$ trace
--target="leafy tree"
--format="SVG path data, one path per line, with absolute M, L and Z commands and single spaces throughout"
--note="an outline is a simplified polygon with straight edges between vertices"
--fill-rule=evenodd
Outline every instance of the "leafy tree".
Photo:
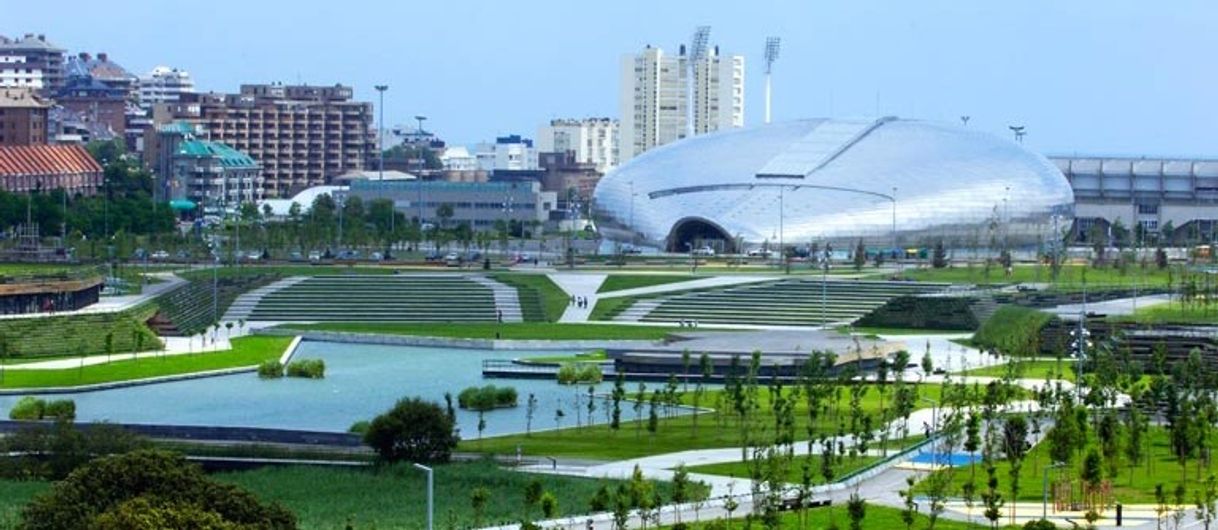
M 860 271 L 866 263 L 866 250 L 862 240 L 859 240 L 856 246 L 853 257 L 853 264 L 856 271 Z
M 540 499 L 540 505 L 543 516 L 547 519 L 552 519 L 557 515 L 558 509 L 558 501 L 554 494 L 550 492 L 544 492 Z
M 283 530 L 296 529 L 295 515 L 280 506 L 262 504 L 250 493 L 236 486 L 216 482 L 207 477 L 198 466 L 173 453 L 155 450 L 141 450 L 121 455 L 101 457 L 85 465 L 32 501 L 22 511 L 21 530 L 63 530 L 89 528 L 122 529 L 164 528 L 219 529 L 253 528 Z
M 453 421 L 439 405 L 416 398 L 406 398 L 398 401 L 393 408 L 372 420 L 363 441 L 375 450 L 382 461 L 392 463 L 404 461 L 420 463 L 432 463 L 447 462 L 459 440 Z
M 943 240 L 939 239 L 936 243 L 933 251 L 932 260 L 932 268 L 941 269 L 948 267 L 947 254 Z
M 544 493 L 544 489 L 542 484 L 538 479 L 534 479 L 526 484 L 523 497 L 523 502 L 522 506 L 524 511 L 524 520 L 530 520 L 532 509 L 540 503 Z
M 482 527 L 482 521 L 487 503 L 490 498 L 490 493 L 487 488 L 480 486 L 473 489 L 470 494 L 471 507 L 474 518 L 474 527 Z
M 865 500 L 859 497 L 858 492 L 852 493 L 847 502 L 847 513 L 849 517 L 851 530 L 861 530 L 863 520 L 865 516 L 866 506 Z
M 912 475 L 906 477 L 906 488 L 898 491 L 903 500 L 904 507 L 901 511 L 900 518 L 905 525 L 907 530 L 911 530 L 916 520 L 916 513 L 917 506 L 914 495 L 914 486 L 916 483 L 915 477 Z
M 526 437 L 531 435 L 531 425 L 533 421 L 538 404 L 538 401 L 534 393 L 530 393 L 526 405 Z
M 1212 474 L 1210 474 L 1196 493 L 1196 518 L 1200 520 L 1204 523 L 1204 529 L 1209 530 L 1216 516 L 1216 510 L 1218 510 L 1218 479 Z

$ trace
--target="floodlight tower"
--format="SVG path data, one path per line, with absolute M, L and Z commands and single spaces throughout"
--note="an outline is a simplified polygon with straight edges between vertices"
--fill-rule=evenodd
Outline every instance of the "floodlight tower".
M 696 64 L 706 56 L 709 40 L 710 26 L 698 26 L 691 39 L 687 59 L 688 63 L 687 96 L 687 138 L 695 135 L 695 123 L 696 111 L 695 106 Z
M 1026 134 L 1025 130 L 1025 126 L 1019 125 L 1021 126 L 1010 125 L 1009 128 L 1012 131 L 1017 142 L 1022 143 L 1022 139 Z
M 768 37 L 766 41 L 765 50 L 765 59 L 766 63 L 765 74 L 765 118 L 764 122 L 768 125 L 771 121 L 771 73 L 773 64 L 779 56 L 780 44 L 780 37 Z

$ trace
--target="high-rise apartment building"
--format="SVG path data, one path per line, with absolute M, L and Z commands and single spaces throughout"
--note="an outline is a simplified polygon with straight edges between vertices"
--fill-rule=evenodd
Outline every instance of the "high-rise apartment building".
M 607 118 L 589 118 L 585 119 L 557 119 L 539 128 L 537 139 L 538 151 L 542 153 L 573 153 L 575 162 L 594 165 L 599 172 L 604 173 L 617 166 L 619 157 L 620 125 L 618 121 Z
M 48 113 L 51 105 L 36 94 L 33 88 L 0 88 L 0 146 L 17 146 L 46 144 L 48 137 Z
M 64 50 L 57 47 L 48 41 L 44 35 L 25 34 L 22 38 L 13 40 L 0 36 L 0 88 L 10 87 L 31 88 L 41 91 L 45 95 L 52 94 L 64 85 Z
M 676 56 L 665 54 L 661 49 L 648 46 L 642 53 L 624 57 L 621 64 L 621 89 L 619 97 L 621 116 L 619 151 L 619 162 L 624 162 L 652 148 L 684 138 L 690 133 L 691 92 L 688 56 L 683 45 Z M 744 106 L 744 57 L 735 55 L 723 56 L 715 47 L 696 63 L 692 90 L 693 130 L 696 135 L 724 128 L 743 126 Z
M 142 107 L 149 109 L 157 103 L 178 102 L 183 94 L 193 94 L 195 90 L 194 82 L 187 71 L 165 66 L 157 66 L 147 74 L 138 78 L 138 90 L 139 102 Z
M 177 102 L 156 104 L 153 115 L 157 123 L 180 120 L 202 125 L 207 139 L 223 143 L 252 157 L 261 167 L 265 196 L 269 198 L 289 196 L 298 191 L 309 187 L 328 184 L 333 178 L 353 170 L 362 170 L 375 152 L 372 103 L 352 101 L 353 89 L 344 85 L 325 86 L 269 84 L 242 85 L 238 94 L 180 94 Z

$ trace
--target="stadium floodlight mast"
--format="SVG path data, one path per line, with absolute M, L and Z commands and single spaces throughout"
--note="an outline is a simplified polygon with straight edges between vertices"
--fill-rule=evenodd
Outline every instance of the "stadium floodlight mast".
M 967 127 L 968 123 L 971 118 L 971 116 L 967 115 L 966 115 L 959 116 L 963 126 Z
M 378 180 L 383 182 L 384 178 L 384 153 L 385 149 L 384 138 L 385 133 L 384 120 L 384 93 L 389 87 L 383 84 L 373 86 L 378 93 L 379 100 L 378 135 L 378 154 L 379 158 L 378 169 Z M 392 239 L 394 220 L 396 213 L 393 204 L 393 199 L 390 198 L 391 203 L 390 214 L 390 236 Z M 388 245 L 392 248 L 392 242 Z M 383 186 L 381 192 L 384 193 Z
M 695 65 L 706 56 L 708 46 L 711 27 L 706 25 L 697 27 L 691 39 L 687 57 L 688 63 L 687 96 L 687 136 L 692 137 L 695 133 L 695 125 L 696 109 L 694 104 L 695 98 L 695 81 L 697 70 Z
M 1013 132 L 1016 141 L 1022 144 L 1023 137 L 1026 135 L 1025 126 L 1020 125 L 1020 126 L 1011 125 L 1007 127 Z
M 765 76 L 765 108 L 764 123 L 768 124 L 771 123 L 771 75 L 773 63 L 778 59 L 780 50 L 780 37 L 768 37 L 766 40 L 764 56 L 766 61 Z
M 416 180 L 418 219 L 420 234 L 420 238 L 422 237 L 423 223 L 423 196 L 421 170 L 420 175 L 416 175 Z M 418 134 L 421 139 L 425 131 L 424 130 L 423 124 L 427 117 L 422 115 L 413 116 L 418 123 Z M 420 149 L 418 153 L 420 157 L 423 156 Z

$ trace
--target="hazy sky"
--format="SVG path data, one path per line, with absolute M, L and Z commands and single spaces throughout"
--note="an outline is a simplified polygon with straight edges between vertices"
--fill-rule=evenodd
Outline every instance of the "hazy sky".
M 428 126 L 453 143 L 470 143 L 513 132 L 533 136 L 538 125 L 553 117 L 618 116 L 619 57 L 650 44 L 675 51 L 697 25 L 712 25 L 711 41 L 725 51 L 747 55 L 746 118 L 748 125 L 762 122 L 763 44 L 769 34 L 782 37 L 782 53 L 774 74 L 775 120 L 828 116 L 853 117 L 880 114 L 958 122 L 961 115 L 971 115 L 970 126 L 1006 135 L 1009 123 L 1027 126 L 1027 146 L 1047 152 L 1073 152 L 1218 156 L 1218 1 L 1040 0 L 873 1 L 753 0 L 721 1 L 617 0 L 596 3 L 581 0 L 309 1 L 212 0 L 186 3 L 169 0 L 54 1 L 0 0 L 0 34 L 41 33 L 71 51 L 105 52 L 137 74 L 160 64 L 189 69 L 202 90 L 235 91 L 239 83 L 280 81 L 354 85 L 360 97 L 375 100 L 374 84 L 387 83 L 386 123 L 410 123 L 415 113 L 429 116 Z

